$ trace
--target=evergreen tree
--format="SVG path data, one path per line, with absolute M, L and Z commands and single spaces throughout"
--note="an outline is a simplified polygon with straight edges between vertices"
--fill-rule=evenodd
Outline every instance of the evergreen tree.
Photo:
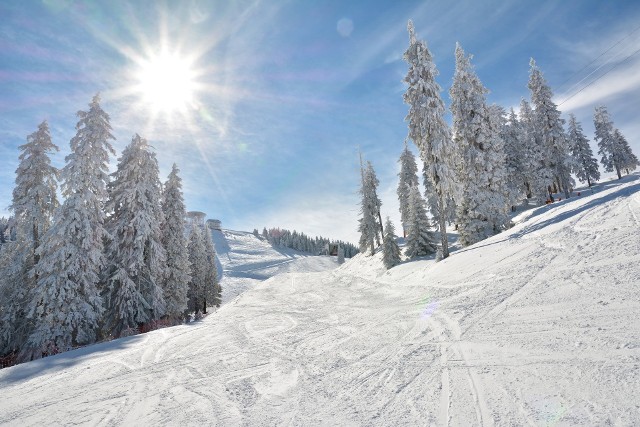
M 377 226 L 375 235 L 377 247 L 381 245 L 381 241 L 383 234 L 383 229 L 381 213 L 381 201 L 377 194 L 377 189 L 379 185 L 379 181 L 370 161 L 367 161 L 367 167 L 365 171 L 365 181 L 369 190 L 367 195 L 369 204 L 376 218 L 376 222 Z
M 510 175 L 508 174 L 505 143 L 503 137 L 505 131 L 506 125 L 505 111 L 500 105 L 493 104 L 487 107 L 488 111 L 488 132 L 490 136 L 489 143 L 487 147 L 488 161 L 487 173 L 489 173 L 490 191 L 490 195 L 485 202 L 485 209 L 490 222 L 493 224 L 493 234 L 497 233 L 510 226 L 510 220 L 508 216 L 508 212 L 514 203 L 509 187 Z
M 511 108 L 502 132 L 502 138 L 504 142 L 505 152 L 506 173 L 510 178 L 507 182 L 507 186 L 509 197 L 509 203 L 514 211 L 516 204 L 526 197 L 528 187 L 525 162 L 525 151 L 522 126 L 513 108 Z
M 423 162 L 423 172 L 422 170 L 423 183 L 425 190 L 425 196 L 428 212 L 430 212 L 433 218 L 440 218 L 439 203 L 439 199 L 433 183 L 428 174 L 429 168 L 427 164 Z M 444 203 L 445 209 L 444 214 L 447 224 L 453 224 L 456 216 L 456 204 L 452 194 L 446 194 Z
M 0 253 L 0 356 L 18 353 L 23 348 L 32 330 L 32 323 L 26 316 L 26 311 L 33 297 L 34 289 L 28 285 L 32 279 L 29 277 L 28 266 L 25 260 L 28 256 L 32 247 L 24 235 L 19 234 L 16 241 L 9 241 L 2 245 Z
M 460 180 L 460 190 L 458 194 L 456 218 L 462 244 L 466 246 L 486 238 L 501 230 L 508 223 L 507 211 L 509 204 L 506 178 L 504 146 L 500 133 L 500 111 L 492 115 L 490 108 L 486 105 L 485 96 L 486 90 L 473 70 L 469 57 L 466 57 L 461 47 L 456 45 L 456 68 L 453 84 L 450 91 L 451 99 L 451 110 L 453 117 L 453 141 L 455 145 L 458 175 Z
M 417 170 L 417 166 L 415 158 L 412 152 L 408 148 L 407 142 L 405 139 L 405 145 L 398 162 L 400 163 L 399 181 L 397 191 L 399 202 L 399 208 L 401 215 L 401 220 L 403 227 L 403 229 L 406 233 L 406 225 L 408 220 L 409 202 L 409 194 L 410 190 L 413 186 L 418 184 Z
M 33 265 L 39 261 L 36 250 L 40 244 L 41 237 L 50 226 L 55 209 L 59 206 L 56 193 L 57 189 L 57 179 L 59 175 L 59 170 L 51 165 L 49 154 L 55 151 L 59 151 L 58 147 L 52 143 L 47 121 L 45 120 L 38 126 L 38 130 L 27 137 L 27 143 L 19 147 L 22 152 L 19 157 L 20 162 L 16 174 L 16 185 L 13 191 L 13 202 L 11 207 L 14 212 L 15 217 L 32 249 L 29 256 Z
M 621 171 L 624 155 L 623 150 L 620 146 L 619 141 L 614 134 L 613 123 L 610 118 L 607 110 L 605 106 L 600 106 L 595 109 L 594 121 L 595 133 L 595 139 L 599 148 L 598 152 L 601 156 L 601 162 L 604 167 L 606 172 L 616 171 L 619 180 L 622 178 Z
M 43 121 L 38 127 L 37 131 L 27 136 L 27 143 L 19 147 L 22 152 L 19 157 L 20 162 L 16 172 L 16 185 L 13 191 L 13 199 L 11 208 L 14 212 L 15 222 L 19 229 L 16 234 L 20 237 L 6 250 L 1 264 L 3 273 L 0 279 L 0 325 L 0 352 L 15 352 L 22 348 L 31 331 L 31 323 L 26 318 L 27 307 L 34 295 L 37 280 L 37 276 L 32 270 L 39 261 L 37 250 L 41 243 L 41 238 L 51 225 L 54 211 L 58 206 L 56 191 L 59 170 L 51 165 L 49 154 L 60 149 L 52 143 L 47 121 Z M 6 243 L 8 237 L 5 233 L 9 230 L 10 221 L 4 218 L 0 233 L 0 243 Z
M 632 151 L 631 148 L 626 139 L 622 134 L 619 129 L 614 129 L 614 140 L 616 141 L 616 145 L 619 149 L 622 154 L 620 164 L 620 169 L 626 171 L 627 175 L 632 171 L 640 164 L 638 159 Z
M 376 190 L 379 183 L 374 170 L 370 162 L 367 162 L 367 168 L 365 169 L 361 166 L 362 185 L 360 192 L 362 197 L 361 206 L 362 217 L 359 221 L 359 232 L 361 233 L 360 242 L 360 252 L 365 253 L 369 247 L 372 256 L 375 250 L 374 240 L 379 247 L 380 243 L 380 237 L 379 233 L 381 226 L 379 221 L 381 202 L 377 195 Z
M 425 204 L 416 185 L 412 187 L 409 197 L 410 204 L 405 254 L 409 258 L 413 258 L 430 254 L 435 253 L 437 248 L 435 236 L 431 230 L 431 226 L 427 217 Z
M 549 198 L 549 194 L 548 187 L 553 178 L 551 171 L 547 165 L 546 160 L 546 152 L 536 129 L 534 113 L 530 105 L 526 100 L 522 99 L 520 107 L 520 135 L 522 151 L 522 158 L 523 172 L 525 176 L 525 182 L 527 198 L 532 198 L 541 203 L 545 203 Z
M 66 157 L 67 164 L 62 171 L 62 191 L 65 201 L 56 212 L 52 226 L 47 230 L 37 251 L 40 260 L 35 269 L 37 280 L 34 296 L 27 315 L 34 322 L 34 330 L 30 335 L 24 357 L 40 357 L 43 353 L 50 354 L 94 341 L 103 310 L 101 297 L 98 288 L 99 278 L 105 264 L 103 242 L 108 235 L 104 228 L 105 213 L 103 208 L 107 195 L 106 186 L 109 180 L 108 169 L 109 154 L 115 154 L 109 140 L 113 138 L 108 114 L 103 111 L 99 104 L 100 97 L 96 94 L 89 106 L 89 111 L 78 111 L 77 134 L 70 140 L 71 154 Z
M 222 289 L 218 277 L 216 263 L 216 254 L 211 236 L 210 231 L 206 226 L 204 232 L 207 263 L 205 288 L 203 294 L 203 312 L 206 313 L 207 306 L 216 307 L 220 307 L 222 295 L 221 294 Z
M 182 179 L 178 176 L 179 170 L 175 163 L 164 187 L 162 208 L 164 217 L 164 222 L 162 228 L 162 242 L 166 252 L 166 273 L 163 290 L 166 307 L 166 316 L 176 322 L 180 321 L 187 309 L 187 297 L 190 274 L 189 255 L 187 247 L 187 239 L 184 232 L 186 212 L 182 190 Z
M 191 225 L 191 230 L 189 238 L 188 248 L 191 276 L 188 288 L 188 311 L 198 314 L 206 303 L 204 294 L 207 285 L 208 273 L 208 264 L 205 239 L 201 225 L 194 221 Z
M 576 159 L 578 167 L 573 171 L 581 182 L 587 182 L 590 188 L 592 185 L 593 181 L 598 181 L 600 178 L 597 161 L 594 157 L 589 141 L 583 132 L 581 124 L 577 121 L 574 115 L 571 113 L 568 125 L 568 139 L 571 145 L 572 155 Z
M 577 167 L 570 152 L 570 145 L 566 137 L 563 126 L 564 122 L 556 104 L 552 101 L 553 93 L 532 58 L 530 62 L 531 68 L 528 86 L 531 92 L 531 98 L 534 108 L 534 120 L 538 138 L 545 151 L 545 163 L 551 174 L 550 178 L 545 176 L 548 185 L 557 187 L 559 191 L 563 191 L 566 198 L 570 195 L 569 191 L 575 184 L 571 176 L 571 171 Z
M 388 270 L 401 262 L 400 250 L 396 242 L 395 230 L 391 221 L 389 217 L 387 217 L 384 229 L 385 229 L 385 233 L 383 239 L 383 263 Z M 412 187 L 417 187 L 417 182 Z
M 166 253 L 162 243 L 161 225 L 164 221 L 161 205 L 161 185 L 156 157 L 145 139 L 136 134 L 129 145 L 124 149 L 112 181 L 108 186 L 110 198 L 107 207 L 110 217 L 108 227 L 111 237 L 107 250 L 109 262 L 106 277 L 105 300 L 107 311 L 107 327 L 118 336 L 126 330 L 160 318 L 165 312 L 165 304 L 162 288 L 166 263 Z
M 409 20 L 408 27 L 410 39 L 410 46 L 404 54 L 404 59 L 409 65 L 409 70 L 404 80 L 409 85 L 403 97 L 405 103 L 409 105 L 409 112 L 406 118 L 409 129 L 409 138 L 415 143 L 419 150 L 421 159 L 426 164 L 426 172 L 436 196 L 438 207 L 438 222 L 441 240 L 443 259 L 449 255 L 446 231 L 446 201 L 455 193 L 453 172 L 451 165 L 451 145 L 448 127 L 444 119 L 444 104 L 440 96 L 441 88 L 435 81 L 438 72 L 425 42 L 416 40 L 413 23 Z
M 1 249 L 1 245 L 7 243 L 8 239 L 8 235 L 9 223 L 8 218 L 4 217 L 0 217 L 0 251 Z

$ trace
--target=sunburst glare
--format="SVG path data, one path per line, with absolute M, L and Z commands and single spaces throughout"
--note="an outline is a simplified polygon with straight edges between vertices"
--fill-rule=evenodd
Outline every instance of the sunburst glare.
M 170 113 L 176 111 L 183 111 L 188 107 L 193 105 L 196 86 L 194 80 L 195 74 L 192 68 L 193 64 L 187 59 L 183 58 L 176 54 L 171 54 L 166 51 L 141 61 L 136 77 L 139 82 L 137 89 L 145 102 L 156 112 Z

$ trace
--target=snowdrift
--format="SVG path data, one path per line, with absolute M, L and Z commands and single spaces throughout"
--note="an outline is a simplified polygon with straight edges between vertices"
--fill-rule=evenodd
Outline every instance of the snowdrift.
M 111 425 L 539 425 L 640 425 L 640 181 L 634 176 L 589 195 L 538 208 L 513 229 L 455 253 L 440 264 L 428 259 L 400 265 L 387 272 L 381 267 L 380 254 L 370 258 L 359 255 L 334 271 L 321 273 L 288 273 L 263 281 L 199 323 L 154 332 L 55 356 L 0 371 L 0 424 L 16 425 L 61 424 Z

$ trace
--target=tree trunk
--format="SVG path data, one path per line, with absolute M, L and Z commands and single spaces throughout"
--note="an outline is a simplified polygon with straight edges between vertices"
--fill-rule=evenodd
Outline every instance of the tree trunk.
M 33 253 L 34 265 L 38 263 L 39 261 L 39 257 L 36 253 L 36 251 L 39 245 L 39 238 L 38 227 L 36 223 L 34 221 L 32 233 L 33 231 Z
M 587 177 L 588 187 L 591 187 L 592 185 L 592 184 L 588 176 Z
M 622 178 L 621 172 L 619 167 L 616 165 L 615 167 L 617 175 L 619 180 Z

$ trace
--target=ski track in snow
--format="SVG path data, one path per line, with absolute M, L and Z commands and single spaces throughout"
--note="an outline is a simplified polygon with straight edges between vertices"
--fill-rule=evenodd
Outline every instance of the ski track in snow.
M 635 175 L 590 195 L 539 208 L 515 228 L 457 252 L 438 264 L 428 259 L 401 264 L 386 273 L 379 256 L 357 258 L 330 272 L 303 273 L 305 258 L 283 254 L 241 261 L 232 243 L 259 246 L 262 242 L 251 242 L 249 234 L 224 231 L 230 250 L 217 250 L 227 279 L 241 280 L 231 274 L 285 268 L 290 272 L 247 285 L 254 288 L 232 299 L 203 321 L 100 344 L 0 371 L 0 425 L 79 425 L 341 425 L 474 425 L 497 426 L 640 425 L 640 222 L 640 182 Z

